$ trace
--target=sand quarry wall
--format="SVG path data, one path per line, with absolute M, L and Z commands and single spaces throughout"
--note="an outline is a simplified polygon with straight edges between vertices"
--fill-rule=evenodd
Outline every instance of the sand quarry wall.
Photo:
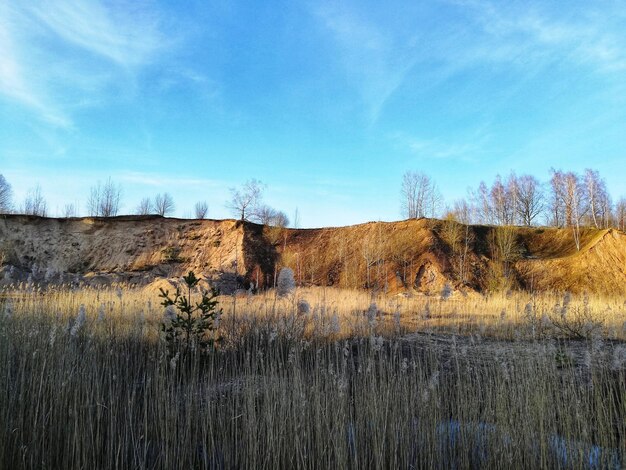
M 455 290 L 482 291 L 501 285 L 508 288 L 543 291 L 548 290 L 626 295 L 626 234 L 615 230 L 583 230 L 579 251 L 570 229 L 512 227 L 501 237 L 497 227 L 467 225 L 424 219 L 393 222 L 374 222 L 347 227 L 312 229 L 279 229 L 231 220 L 188 220 L 146 216 L 59 219 L 11 215 L 0 217 L 0 283 L 7 285 L 21 282 L 86 284 L 94 286 L 119 284 L 140 286 L 178 277 L 192 269 L 227 293 L 239 289 L 272 287 L 282 266 L 291 267 L 299 285 L 318 285 L 438 294 L 448 286 Z M 494 285 L 494 276 L 504 277 L 506 282 Z

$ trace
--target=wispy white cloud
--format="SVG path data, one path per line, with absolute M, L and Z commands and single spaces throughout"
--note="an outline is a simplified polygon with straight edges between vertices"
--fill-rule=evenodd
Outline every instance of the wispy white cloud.
M 377 9 L 361 10 L 358 3 L 328 1 L 315 4 L 313 10 L 318 21 L 334 41 L 337 60 L 345 70 L 349 84 L 356 90 L 366 107 L 370 122 L 376 122 L 391 97 L 403 87 L 414 93 L 426 93 L 434 87 L 468 70 L 486 66 L 490 72 L 495 67 L 516 72 L 516 77 L 509 85 L 513 94 L 520 83 L 532 79 L 550 67 L 565 64 L 580 68 L 581 73 L 616 75 L 626 70 L 626 32 L 621 2 L 577 2 L 563 11 L 563 7 L 545 2 L 502 2 L 482 0 L 443 0 L 414 9 L 390 4 L 389 9 L 402 8 L 408 19 L 399 20 L 397 15 L 380 15 Z
M 44 121 L 59 127 L 72 127 L 71 110 L 76 107 L 92 106 L 101 103 L 99 93 L 116 89 L 118 95 L 133 86 L 133 75 L 153 61 L 168 42 L 161 30 L 158 17 L 143 1 L 123 5 L 95 0 L 60 0 L 50 1 L 4 2 L 0 8 L 0 94 L 34 112 Z
M 168 67 L 162 77 L 158 80 L 157 85 L 160 92 L 167 92 L 171 90 L 181 89 L 192 90 L 201 98 L 208 102 L 212 102 L 221 97 L 221 88 L 218 82 L 188 65 L 183 65 L 177 64 L 176 66 Z
M 437 138 L 428 138 L 412 135 L 402 132 L 395 132 L 389 136 L 391 141 L 400 149 L 422 160 L 433 159 L 452 159 L 457 160 L 470 161 L 475 159 L 485 152 L 491 139 L 491 135 L 488 126 L 484 126 L 476 129 L 461 139 L 454 141 L 443 141 Z
M 367 110 L 368 119 L 373 123 L 377 120 L 386 102 L 402 84 L 407 73 L 415 63 L 411 52 L 412 46 L 402 42 L 387 30 L 369 19 L 357 15 L 347 4 L 329 3 L 316 4 L 314 13 L 326 31 L 330 32 L 339 50 L 338 59 L 345 68 L 351 82 L 355 84 Z
M 27 79 L 28 71 L 25 71 L 17 56 L 15 44 L 10 29 L 7 4 L 3 4 L 0 8 L 0 92 L 10 99 L 21 103 L 31 109 L 36 111 L 44 120 L 58 126 L 66 127 L 68 124 L 68 120 L 40 95 L 34 91 Z
M 68 43 L 123 66 L 138 66 L 150 61 L 165 39 L 158 31 L 158 19 L 139 2 L 124 4 L 124 10 L 113 8 L 111 3 L 105 4 L 98 1 L 80 1 L 57 0 L 41 2 L 26 3 L 26 12 L 33 15 L 54 34 Z
M 475 153 L 479 146 L 473 143 L 464 143 L 460 144 L 456 143 L 445 143 L 434 140 L 430 140 L 410 139 L 408 142 L 408 147 L 413 154 L 422 158 L 446 159 L 451 158 L 466 158 L 471 154 Z
M 483 65 L 512 72 L 508 84 L 500 83 L 500 94 L 489 105 L 491 112 L 507 106 L 508 100 L 522 90 L 527 91 L 524 99 L 532 101 L 534 96 L 543 93 L 541 87 L 552 88 L 555 94 L 566 95 L 567 99 L 556 99 L 552 107 L 542 103 L 536 108 L 541 115 L 555 117 L 529 131 L 516 149 L 509 150 L 508 161 L 530 161 L 541 164 L 563 153 L 568 144 L 580 139 L 576 147 L 565 151 L 570 154 L 587 155 L 602 144 L 592 142 L 612 131 L 626 117 L 624 92 L 626 88 L 623 78 L 626 67 L 626 15 L 621 2 L 570 2 L 566 8 L 550 2 L 516 2 L 506 3 L 483 0 L 446 1 L 455 5 L 473 22 L 473 27 L 481 33 L 474 34 L 467 47 L 459 56 L 460 60 L 451 64 L 454 72 L 469 67 Z M 528 95 L 526 85 L 533 80 L 532 93 Z
M 623 71 L 626 67 L 626 32 L 621 24 L 612 23 L 621 13 L 613 7 L 624 8 L 618 3 L 605 2 L 570 4 L 565 12 L 560 6 L 544 2 L 505 3 L 482 0 L 449 0 L 444 2 L 457 7 L 475 23 L 483 34 L 475 34 L 473 40 L 464 47 L 468 61 L 499 62 L 527 67 L 533 64 L 537 66 L 554 62 L 568 62 L 576 65 L 591 66 L 597 71 L 608 72 Z

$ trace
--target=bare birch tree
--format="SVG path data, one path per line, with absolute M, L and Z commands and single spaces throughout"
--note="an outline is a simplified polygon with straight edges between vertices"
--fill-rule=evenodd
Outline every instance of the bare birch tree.
M 600 176 L 598 171 L 586 169 L 584 175 L 584 182 L 588 204 L 588 217 L 591 223 L 597 228 L 605 228 L 609 226 L 611 199 L 606 187 L 606 183 Z
M 567 172 L 563 178 L 563 185 L 561 192 L 563 199 L 563 204 L 565 211 L 565 224 L 572 229 L 577 250 L 580 250 L 580 244 L 581 222 L 588 210 L 588 202 L 584 185 L 576 174 L 572 172 Z
M 615 223 L 617 228 L 622 231 L 626 231 L 626 198 L 622 197 L 617 203 L 615 207 Z
M 564 175 L 563 171 L 551 169 L 552 175 L 550 181 L 549 218 L 549 223 L 554 226 L 559 227 L 563 227 L 565 224 L 565 189 L 564 191 L 565 181 Z
M 2 174 L 0 174 L 0 213 L 9 213 L 12 209 L 12 190 L 11 186 Z
M 550 209 L 552 224 L 559 227 L 572 227 L 573 225 L 580 224 L 582 218 L 587 211 L 587 193 L 584 185 L 577 174 L 573 172 L 564 172 L 553 169 L 550 182 L 551 190 Z
M 435 217 L 441 203 L 441 196 L 435 183 L 426 174 L 419 172 L 414 172 L 408 171 L 403 176 L 401 191 L 401 210 L 403 215 L 408 218 Z

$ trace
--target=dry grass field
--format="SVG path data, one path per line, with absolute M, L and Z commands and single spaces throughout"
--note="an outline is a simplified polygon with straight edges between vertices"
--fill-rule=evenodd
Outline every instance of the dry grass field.
M 158 328 L 164 317 L 157 294 L 150 290 L 28 290 L 4 292 L 0 306 L 0 468 L 505 468 L 622 468 L 626 462 L 626 299 L 513 293 L 509 295 L 373 296 L 366 292 L 312 287 L 280 299 L 273 294 L 220 297 L 222 312 L 217 332 L 224 339 L 207 355 L 190 350 L 170 358 Z

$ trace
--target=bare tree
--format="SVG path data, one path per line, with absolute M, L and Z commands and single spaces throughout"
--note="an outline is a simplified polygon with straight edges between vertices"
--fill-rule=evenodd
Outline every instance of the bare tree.
M 26 198 L 24 204 L 24 213 L 28 215 L 33 215 L 37 216 L 46 217 L 47 215 L 47 203 L 44 198 L 41 189 L 42 188 L 38 185 L 34 188 L 29 190 Z
M 490 191 L 484 181 L 480 182 L 477 192 L 470 190 L 470 196 L 473 204 L 476 209 L 477 221 L 484 224 L 489 224 L 494 223 L 493 210 L 491 203 Z
M 99 215 L 100 205 L 100 201 L 101 185 L 99 181 L 96 187 L 90 187 L 90 192 L 87 201 L 87 212 L 89 216 L 94 216 L 94 217 Z
M 510 192 L 514 186 L 514 182 L 509 181 L 506 187 L 499 174 L 489 188 L 484 181 L 481 181 L 476 191 L 470 191 L 470 197 L 473 205 L 476 209 L 477 221 L 484 224 L 508 225 L 512 224 L 512 209 L 510 201 Z
M 262 183 L 255 179 L 250 179 L 239 189 L 231 188 L 231 200 L 225 205 L 241 220 L 248 220 L 248 218 L 254 214 L 256 208 L 260 205 L 262 197 Z
M 157 194 L 154 201 L 154 209 L 156 213 L 161 216 L 166 216 L 172 214 L 175 208 L 174 202 L 172 196 L 168 193 L 161 194 Z
M 610 222 L 611 201 L 605 186 L 598 173 L 588 169 L 582 179 L 576 173 L 557 171 L 553 169 L 551 181 L 550 209 L 552 221 L 555 226 L 572 228 L 575 243 L 578 250 L 580 250 L 580 237 L 581 227 L 585 222 L 593 224 L 597 227 L 608 226 Z
M 504 182 L 498 174 L 490 188 L 482 181 L 477 191 L 472 193 L 472 199 L 480 222 L 485 223 L 505 226 L 520 223 L 527 225 L 531 225 L 533 221 L 543 210 L 543 196 L 540 184 L 537 179 L 529 175 L 525 175 L 518 177 L 512 172 Z
M 119 185 L 115 185 L 109 177 L 107 182 L 103 185 L 100 210 L 102 217 L 109 217 L 116 216 L 119 211 L 121 199 L 121 188 Z
M 626 231 L 626 198 L 622 197 L 617 203 L 615 207 L 615 222 L 616 226 L 619 230 Z
M 604 197 L 600 200 L 599 209 L 599 215 L 602 221 L 603 228 L 609 228 L 611 225 L 613 214 L 613 205 L 611 197 L 608 191 L 604 191 Z
M 122 191 L 121 186 L 114 184 L 110 177 L 103 185 L 99 181 L 97 185 L 91 188 L 87 204 L 88 215 L 96 217 L 109 217 L 116 216 L 118 213 L 120 208 Z
M 12 190 L 11 186 L 2 174 L 0 174 L 0 213 L 9 213 L 12 209 Z
M 473 218 L 474 208 L 464 199 L 460 199 L 455 201 L 454 200 L 453 208 L 449 211 L 455 220 L 463 224 L 470 224 L 473 222 Z
M 519 220 L 518 216 L 520 204 L 520 196 L 519 179 L 515 173 L 512 171 L 506 181 L 505 188 L 506 186 L 507 210 L 507 214 L 509 218 L 509 224 L 517 224 Z
M 542 213 L 544 206 L 544 199 L 541 184 L 534 176 L 528 175 L 523 175 L 516 179 L 516 192 L 518 203 L 516 207 L 517 214 L 521 223 L 528 226 L 532 225 L 534 220 Z
M 152 210 L 152 201 L 147 197 L 141 200 L 137 207 L 136 211 L 136 215 L 147 215 L 151 214 Z
M 497 225 L 513 225 L 514 204 L 514 200 L 513 194 L 515 191 L 515 183 L 504 185 L 502 182 L 500 175 L 497 175 L 489 193 L 490 199 L 489 207 L 492 213 L 492 218 Z M 512 175 L 513 182 L 515 177 Z
M 599 227 L 597 214 L 599 193 L 601 191 L 600 186 L 600 178 L 598 172 L 590 169 L 586 169 L 584 175 L 584 184 L 589 200 L 589 215 L 596 228 Z
M 572 171 L 565 174 L 565 221 L 568 226 L 579 225 L 583 216 L 587 211 L 585 196 L 585 189 L 578 175 Z
M 580 250 L 580 240 L 581 222 L 588 210 L 588 202 L 584 186 L 577 175 L 573 172 L 569 172 L 564 175 L 564 185 L 563 190 L 565 214 L 565 222 L 567 226 L 572 228 L 575 242 L 577 250 Z
M 63 217 L 66 218 L 76 217 L 77 215 L 77 210 L 75 204 L 71 203 L 69 204 L 65 204 L 63 211 Z
M 279 227 L 287 227 L 289 224 L 289 217 L 282 211 L 277 210 L 267 205 L 261 205 L 256 208 L 255 209 L 253 214 L 251 214 L 250 219 L 263 225 Z
M 551 169 L 552 175 L 550 181 L 549 219 L 550 224 L 557 227 L 561 227 L 565 225 L 565 202 L 565 176 L 563 171 Z
M 401 206 L 402 214 L 408 218 L 433 217 L 437 214 L 441 200 L 441 196 L 435 184 L 430 177 L 423 173 L 407 171 L 403 176 L 401 191 Z
M 280 227 L 285 228 L 283 227 L 288 227 L 290 223 L 290 221 L 288 217 L 285 212 L 278 210 L 271 221 L 272 226 Z
M 588 194 L 584 184 L 576 173 L 570 172 L 565 173 L 559 170 L 552 169 L 551 188 L 550 212 L 553 224 L 557 226 L 571 227 L 581 223 L 581 219 L 588 212 Z
M 197 219 L 204 219 L 207 217 L 208 213 L 208 205 L 206 201 L 199 201 L 194 205 L 195 217 Z
M 605 181 L 600 176 L 598 171 L 586 169 L 584 175 L 584 183 L 589 207 L 588 216 L 591 222 L 596 228 L 607 227 L 609 222 L 611 201 L 607 190 Z

